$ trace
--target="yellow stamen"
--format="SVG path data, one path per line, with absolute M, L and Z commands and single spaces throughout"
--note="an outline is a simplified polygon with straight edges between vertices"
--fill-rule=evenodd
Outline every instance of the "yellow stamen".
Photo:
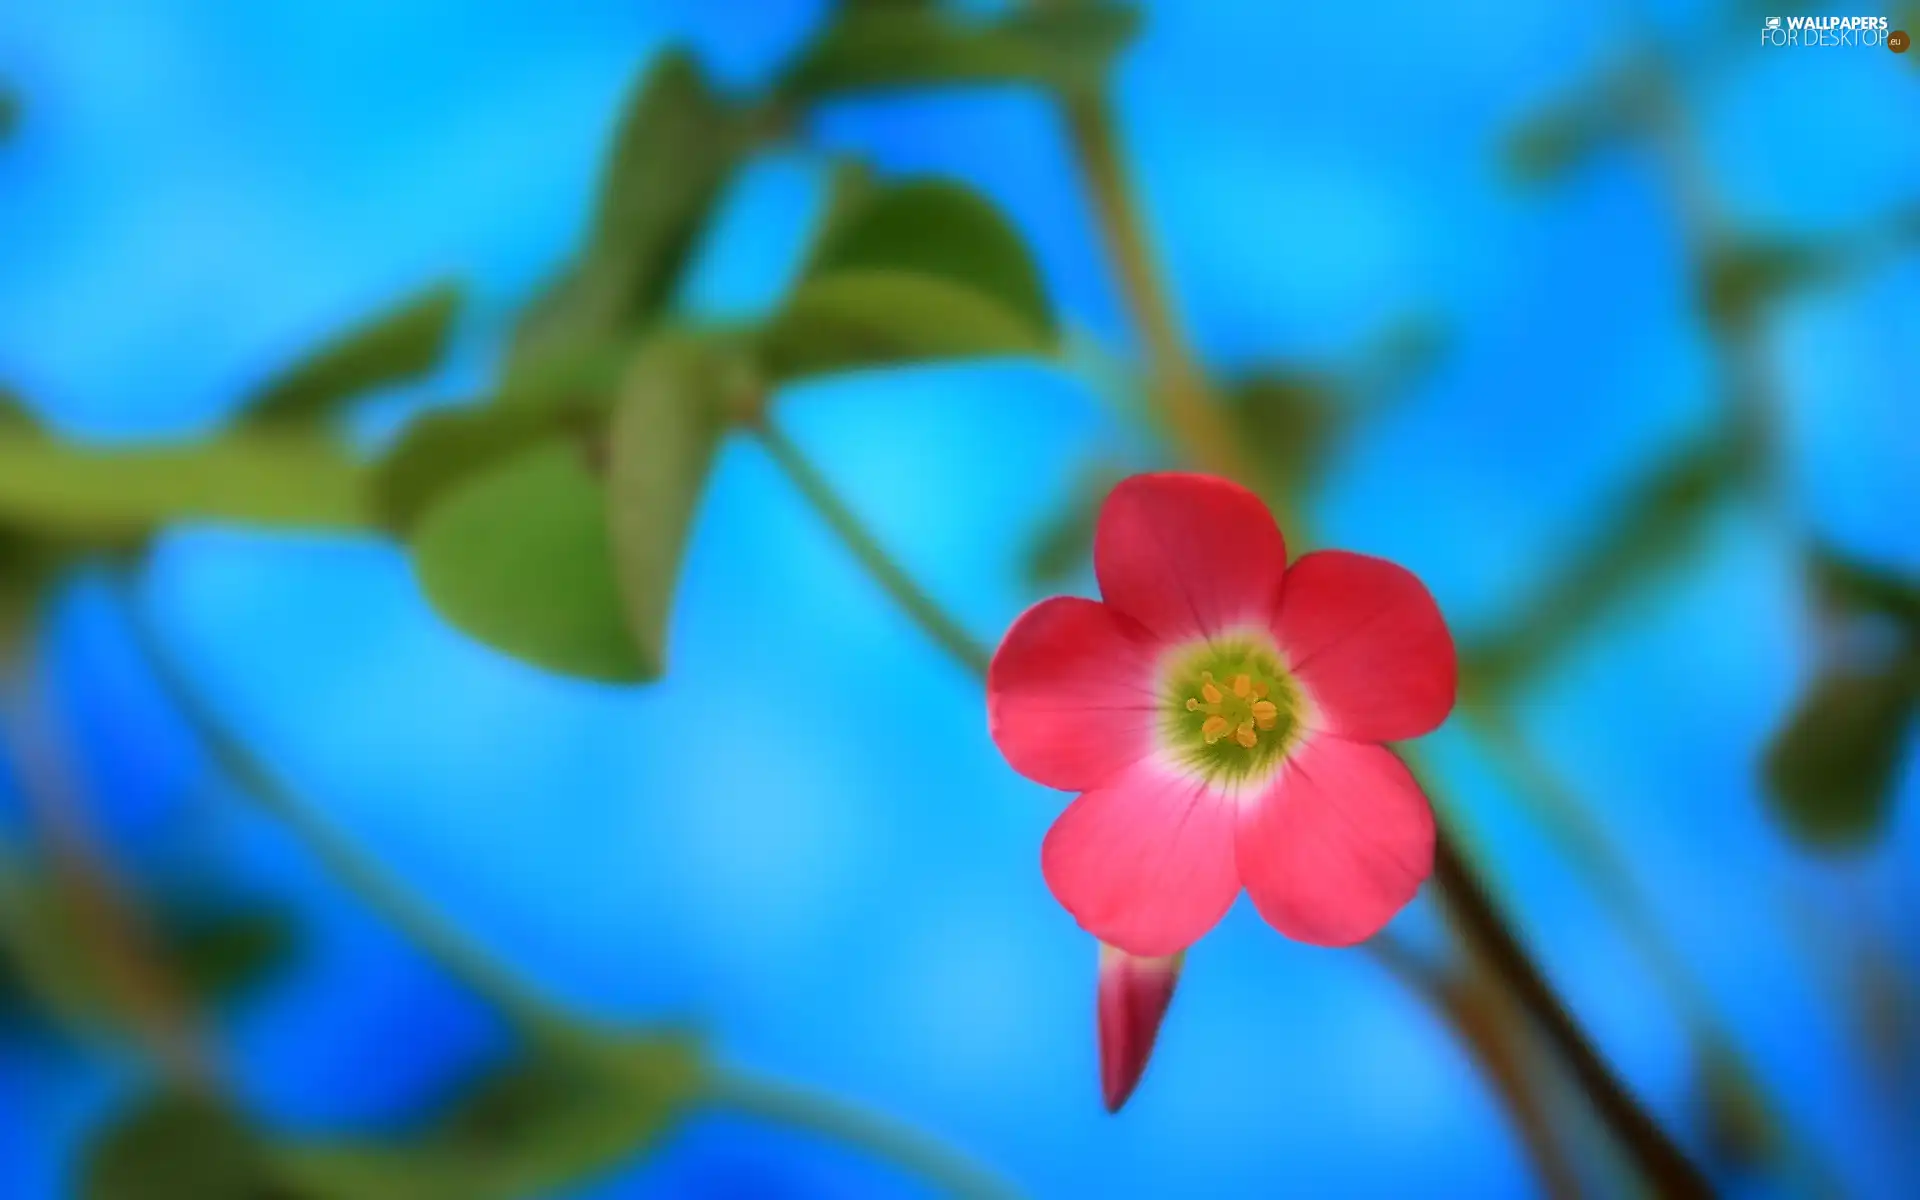
M 1198 711 L 1199 707 L 1199 702 L 1193 698 L 1188 698 L 1185 703 L 1186 710 L 1190 712 Z
M 1232 682 L 1232 689 L 1236 697 L 1245 699 L 1250 695 L 1252 684 L 1250 676 L 1246 674 L 1238 674 Z
M 1258 737 L 1252 721 L 1246 721 L 1239 726 L 1235 733 L 1235 739 L 1242 747 L 1251 748 L 1257 743 Z
M 1268 696 L 1269 692 L 1268 685 L 1264 682 L 1254 682 L 1252 689 L 1253 696 L 1257 699 L 1263 699 Z
M 1202 695 L 1209 704 L 1219 704 L 1223 699 L 1223 694 L 1209 676 L 1203 684 Z
M 1273 728 L 1277 721 L 1278 712 L 1277 707 L 1271 700 L 1258 700 L 1251 707 L 1252 716 L 1260 729 L 1265 730 Z
M 1208 716 L 1202 727 L 1202 732 L 1207 744 L 1211 745 L 1226 737 L 1231 729 L 1231 724 L 1223 717 L 1218 715 Z

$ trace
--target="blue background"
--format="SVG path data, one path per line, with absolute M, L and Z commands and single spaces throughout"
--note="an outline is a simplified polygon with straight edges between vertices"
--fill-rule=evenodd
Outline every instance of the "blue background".
M 549 678 L 464 640 L 430 613 L 395 545 L 203 527 L 169 533 L 144 576 L 145 601 L 218 708 L 349 835 L 503 960 L 573 1007 L 611 1017 L 693 1016 L 729 1061 L 883 1108 L 964 1148 L 1037 1195 L 1529 1194 L 1534 1184 L 1498 1107 L 1442 1026 L 1368 957 L 1286 943 L 1242 904 L 1194 953 L 1146 1086 L 1118 1119 L 1099 1110 L 1091 1024 L 1094 953 L 1041 881 L 1036 848 L 1063 799 L 1014 776 L 987 740 L 979 688 L 896 614 L 753 445 L 725 452 L 687 562 L 666 683 L 629 691 Z M 1443 365 L 1339 452 L 1314 507 L 1323 539 L 1407 563 L 1465 633 L 1513 613 L 1644 465 L 1713 416 L 1713 366 L 1689 289 L 1670 192 L 1643 150 L 1608 150 L 1557 187 L 1521 193 L 1497 169 L 1502 133 L 1655 33 L 1702 60 L 1687 99 L 1724 204 L 1740 228 L 1788 233 L 1854 229 L 1920 196 L 1920 76 L 1884 50 L 1762 51 L 1749 10 L 1693 5 L 1373 3 L 1362 8 L 1216 1 L 1156 4 L 1121 77 L 1120 107 L 1146 205 L 1194 339 L 1213 365 L 1350 360 L 1382 326 L 1412 311 L 1443 314 L 1455 337 Z M 446 273 L 472 286 L 454 361 L 429 384 L 374 403 L 361 432 L 378 442 L 409 412 L 482 389 L 513 313 L 574 244 L 615 115 L 637 69 L 668 41 L 689 40 L 729 85 L 761 81 L 820 15 L 818 2 L 13 0 L 0 15 L 0 71 L 28 100 L 22 130 L 0 154 L 0 373 L 65 433 L 100 440 L 194 435 L 215 427 L 249 385 L 371 307 Z M 1911 762 L 1891 836 L 1839 865 L 1807 858 L 1767 820 L 1753 775 L 1757 752 L 1807 677 L 1793 561 L 1760 515 L 1730 507 L 1680 573 L 1638 590 L 1524 695 L 1523 725 L 1585 797 L 1768 1085 L 1864 1195 L 1920 1190 L 1912 1077 L 1892 1095 L 1859 1038 L 1833 951 L 1859 940 L 1920 965 L 1920 817 Z M 302 958 L 226 1025 L 244 1096 L 281 1126 L 330 1131 L 396 1119 L 433 1101 L 503 1044 L 498 1024 L 214 782 L 140 670 L 110 606 L 86 584 L 67 594 L 48 642 L 60 715 L 116 855 L 159 871 L 210 853 L 309 920 Z M 911 371 L 807 386 L 780 399 L 777 416 L 902 559 L 984 639 L 1028 604 L 1017 555 L 1083 459 L 1134 445 L 1087 385 L 1037 365 Z M 1920 344 L 1920 262 L 1912 253 L 1779 310 L 1767 346 L 1787 403 L 1792 496 L 1812 527 L 1852 553 L 1919 570 L 1920 454 L 1911 352 Z M 1127 332 L 1049 103 L 1001 90 L 836 103 L 809 126 L 819 145 L 863 151 L 889 172 L 961 174 L 997 198 L 1033 242 L 1055 302 L 1085 336 L 1121 346 Z M 1684 1032 L 1641 958 L 1456 728 L 1432 740 L 1521 925 L 1582 1019 L 1660 1114 L 1698 1145 Z M 718 1117 L 693 1124 L 656 1160 L 581 1195 L 892 1195 L 913 1185 L 840 1149 Z M 759 161 L 733 191 L 683 298 L 697 312 L 749 316 L 777 296 L 820 198 L 819 160 L 795 153 Z M 0 1046 L 0 1193 L 46 1197 L 122 1081 L 42 1046 Z M 1433 924 L 1425 901 L 1400 922 L 1415 935 Z

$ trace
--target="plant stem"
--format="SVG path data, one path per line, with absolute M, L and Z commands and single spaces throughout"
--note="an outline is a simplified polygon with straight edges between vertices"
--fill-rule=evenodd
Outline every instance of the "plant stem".
M 1517 1133 L 1547 1196 L 1560 1200 L 1580 1195 L 1579 1177 L 1549 1117 L 1538 1079 L 1529 1068 L 1526 1025 L 1508 1019 L 1511 1000 L 1491 985 L 1482 971 L 1444 972 L 1421 959 L 1385 930 L 1365 943 L 1375 958 L 1455 1029 L 1512 1115 Z
M 779 430 L 763 420 L 752 428 L 756 436 L 804 498 L 901 610 L 930 638 L 969 671 L 984 678 L 990 662 L 990 652 L 920 587 L 879 543 L 803 453 Z
M 1079 172 L 1103 227 L 1104 240 L 1116 258 L 1122 288 L 1151 352 L 1149 396 L 1186 457 L 1201 469 L 1260 488 L 1207 391 L 1205 380 L 1180 336 L 1167 291 L 1154 269 L 1146 226 L 1134 202 L 1119 147 L 1117 131 L 1106 103 L 1096 95 L 1076 94 L 1063 98 Z M 1711 1196 L 1705 1178 L 1614 1075 L 1532 961 L 1443 825 L 1437 833 L 1435 873 L 1447 911 L 1539 1026 L 1647 1180 L 1672 1196 Z
M 1007 1200 L 1018 1195 L 1010 1186 L 916 1130 L 845 1103 L 782 1084 L 727 1072 L 715 1074 L 708 1084 L 706 1103 L 715 1109 L 821 1135 L 827 1139 L 853 1145 L 952 1196 L 981 1200 Z
M 219 1089 L 219 1071 L 194 1014 L 187 990 L 159 943 L 151 922 L 133 901 L 90 829 L 79 800 L 79 786 L 69 770 L 45 715 L 47 698 L 33 686 L 31 668 L 23 665 L 16 674 L 0 670 L 0 747 L 13 762 L 18 785 L 39 838 L 57 899 L 72 921 L 70 931 L 81 955 L 96 973 L 107 1000 L 163 1074 L 182 1090 L 210 1095 Z
M 226 433 L 202 444 L 119 447 L 81 446 L 43 437 L 0 437 L 0 519 L 45 533 L 94 544 L 119 545 L 142 538 L 163 525 L 191 520 L 225 520 L 265 526 L 359 529 L 374 524 L 367 496 L 367 468 L 354 461 L 346 449 L 318 436 L 260 433 Z
M 1607 1125 L 1662 1197 L 1711 1197 L 1714 1192 L 1704 1176 L 1624 1086 L 1561 1001 L 1499 913 L 1474 871 L 1458 854 L 1443 828 L 1436 841 L 1435 876 L 1449 900 L 1449 913 L 1540 1028 Z
M 1204 373 L 1190 354 L 1173 310 L 1160 286 L 1154 254 L 1143 225 L 1133 211 L 1129 186 L 1108 99 L 1095 92 L 1074 92 L 1061 100 L 1078 166 L 1096 214 L 1097 227 L 1119 277 L 1120 293 L 1144 339 L 1153 392 L 1159 397 L 1159 415 L 1172 439 L 1190 450 L 1195 460 L 1216 464 L 1226 476 L 1254 483 L 1258 476 L 1219 409 L 1209 399 Z
M 169 651 L 129 585 L 119 582 L 116 586 L 133 644 L 161 691 L 215 765 L 239 791 L 289 831 L 339 883 L 403 933 L 453 977 L 494 1004 L 527 1035 L 566 1037 L 574 1021 L 534 994 L 365 856 L 323 819 L 234 733 L 201 695 Z
M 589 1056 L 617 1053 L 620 1034 L 562 1010 L 533 992 L 343 839 L 236 736 L 229 731 L 170 656 L 130 588 L 122 587 L 121 596 L 135 644 L 168 700 L 230 781 L 281 824 L 348 890 L 416 944 L 453 977 L 497 1008 L 531 1041 Z M 838 1101 L 784 1085 L 722 1073 L 708 1086 L 711 1104 L 834 1139 L 896 1165 L 959 1197 L 1008 1197 L 1015 1193 L 932 1139 Z

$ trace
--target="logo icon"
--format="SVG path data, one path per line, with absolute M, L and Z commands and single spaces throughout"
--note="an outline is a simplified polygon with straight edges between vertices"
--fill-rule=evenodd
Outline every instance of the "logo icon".
M 1897 54 L 1906 52 L 1911 43 L 1908 33 L 1904 31 L 1895 31 L 1887 37 L 1887 44 L 1890 50 Z
M 1766 30 L 1771 31 L 1779 29 L 1781 24 L 1781 18 L 1777 17 L 1767 17 L 1765 25 Z

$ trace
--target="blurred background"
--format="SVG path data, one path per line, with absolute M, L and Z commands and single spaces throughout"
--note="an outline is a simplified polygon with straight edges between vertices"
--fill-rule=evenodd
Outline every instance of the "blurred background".
M 1543 1194 L 1537 1158 L 1438 1005 L 1376 956 L 1287 943 L 1242 903 L 1193 953 L 1144 1087 L 1117 1118 L 1098 1104 L 1091 944 L 1046 892 L 1037 846 L 1064 800 L 1009 771 L 987 737 L 979 684 L 899 613 L 758 442 L 725 441 L 691 527 L 660 681 L 622 685 L 540 668 L 482 643 L 435 613 L 400 538 L 189 517 L 67 548 L 97 499 L 28 497 L 32 445 L 127 448 L 208 440 L 288 365 L 425 287 L 458 281 L 442 353 L 355 396 L 341 435 L 371 460 L 424 413 L 489 394 L 526 306 L 579 251 L 623 110 L 667 47 L 687 48 L 725 96 L 763 95 L 837 15 L 825 0 L 12 1 L 0 15 L 0 376 L 23 431 L 0 461 L 0 571 L 33 581 L 0 762 L 0 1195 L 102 1195 L 99 1139 L 163 1077 L 183 1007 L 227 1104 L 273 1140 L 416 1135 L 517 1052 L 511 1019 L 382 915 L 255 793 L 278 789 L 543 1002 L 595 1023 L 694 1030 L 713 1061 L 910 1125 L 1032 1196 Z M 1724 2 L 1322 6 L 1152 2 L 1112 67 L 1110 96 L 1138 202 L 1190 341 L 1298 514 L 1289 539 L 1391 556 L 1430 584 L 1468 654 L 1462 709 L 1424 748 L 1459 824 L 1518 930 L 1611 1062 L 1730 1195 L 1920 1192 L 1920 815 L 1912 754 L 1920 572 L 1920 71 L 1884 47 L 1764 47 L 1762 7 Z M 1051 361 L 999 357 L 806 377 L 779 391 L 772 418 L 901 563 L 982 642 L 1049 591 L 1092 592 L 1082 519 L 1103 481 L 1170 460 L 1133 411 L 1141 343 L 1106 253 L 1057 95 L 1028 81 L 948 81 L 823 96 L 729 176 L 671 291 L 676 314 L 752 323 L 779 309 L 804 265 L 837 163 L 860 159 L 879 181 L 950 176 L 990 199 L 1027 245 L 1066 348 Z M 853 1144 L 719 1105 L 691 1109 L 639 1149 L 536 1193 L 588 1197 L 917 1195 L 929 1185 Z M 1519 1051 L 1583 1189 L 1618 1193 L 1629 1178 L 1565 1080 L 1530 1055 Z M 1447 933 L 1426 899 L 1391 930 L 1411 958 L 1450 971 Z M 983 2 L 942 16 L 966 26 L 1016 19 Z M 184 1139 L 148 1138 L 156 1179 Z M 123 477 L 51 471 L 85 494 Z

